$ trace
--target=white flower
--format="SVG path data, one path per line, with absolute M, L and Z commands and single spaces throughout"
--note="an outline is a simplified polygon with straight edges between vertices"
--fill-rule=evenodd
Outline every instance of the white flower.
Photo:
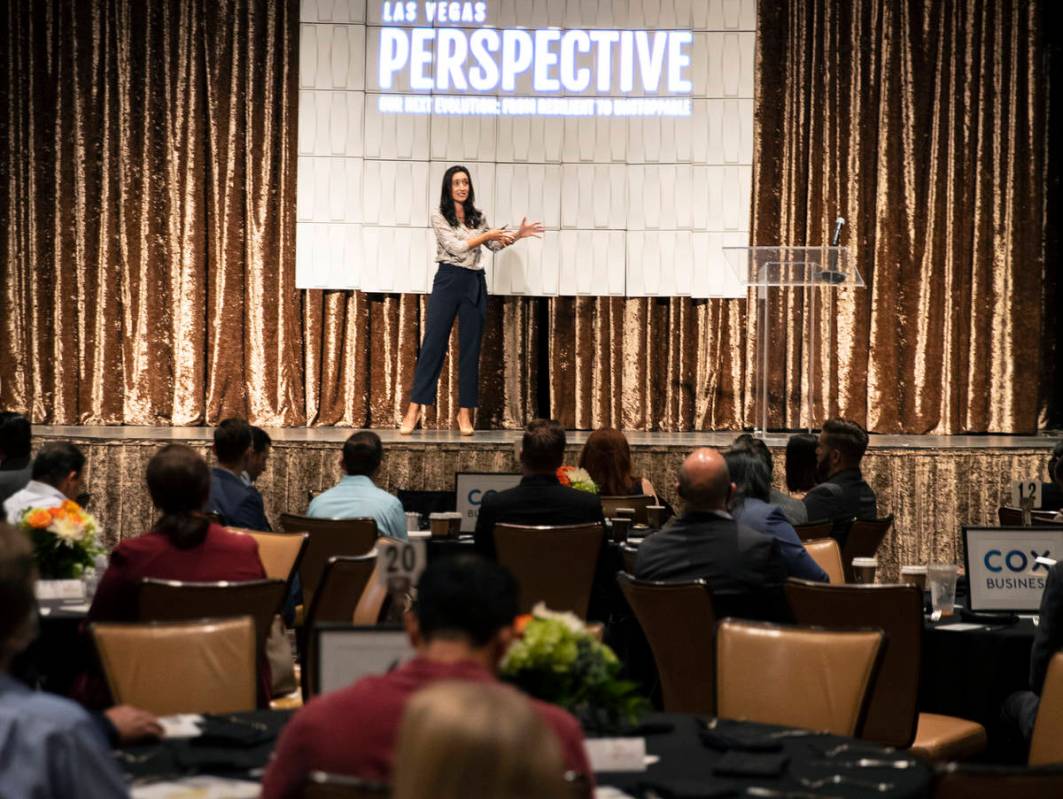
M 576 614 L 569 612 L 560 612 L 550 611 L 543 602 L 539 602 L 533 607 L 532 612 L 533 617 L 545 620 L 552 620 L 560 623 L 573 633 L 579 634 L 586 633 L 586 627 Z
M 79 542 L 83 535 L 83 528 L 81 524 L 64 518 L 57 518 L 52 523 L 48 529 L 61 539 L 69 543 Z
M 572 483 L 586 483 L 594 485 L 594 481 L 590 475 L 585 469 L 579 468 L 568 468 L 567 473 L 569 478 Z

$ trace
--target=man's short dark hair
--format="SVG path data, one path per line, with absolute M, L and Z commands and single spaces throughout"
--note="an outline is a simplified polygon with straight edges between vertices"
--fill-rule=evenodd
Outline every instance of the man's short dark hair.
M 31 479 L 57 487 L 71 472 L 80 475 L 84 467 L 85 457 L 79 448 L 70 442 L 50 442 L 41 447 L 33 462 Z
M 381 462 L 383 453 L 381 440 L 377 434 L 371 431 L 360 431 L 351 435 L 343 445 L 343 462 L 345 471 L 349 475 L 359 475 L 370 476 L 375 473 Z
M 474 554 L 462 554 L 435 561 L 426 568 L 418 583 L 415 611 L 421 634 L 426 641 L 436 637 L 467 637 L 473 646 L 481 647 L 485 645 L 502 629 L 512 624 L 518 612 L 518 585 L 512 574 L 505 567 Z
M 825 442 L 827 446 L 840 452 L 846 463 L 856 466 L 860 462 L 867 448 L 869 439 L 866 430 L 860 425 L 854 421 L 838 418 L 833 418 L 824 423 L 822 430 Z
M 566 434 L 560 423 L 554 420 L 542 419 L 533 419 L 526 427 L 522 441 L 522 462 L 528 470 L 539 472 L 554 472 L 563 464 L 566 444 Z
M 24 415 L 13 412 L 0 412 L 0 451 L 5 459 L 28 458 L 31 451 L 31 439 L 32 431 L 30 422 Z
M 223 420 L 214 430 L 214 446 L 216 455 L 219 461 L 226 464 L 235 463 L 241 460 L 252 445 L 252 434 L 250 426 L 245 420 L 237 417 L 233 417 Z
M 738 435 L 732 444 L 730 451 L 743 451 L 748 452 L 756 456 L 762 460 L 767 468 L 770 476 L 773 472 L 773 457 L 770 450 L 763 439 L 754 436 L 748 433 Z
M 252 441 L 252 448 L 255 453 L 260 454 L 266 450 L 272 443 L 271 437 L 261 428 L 257 426 L 250 426 Z

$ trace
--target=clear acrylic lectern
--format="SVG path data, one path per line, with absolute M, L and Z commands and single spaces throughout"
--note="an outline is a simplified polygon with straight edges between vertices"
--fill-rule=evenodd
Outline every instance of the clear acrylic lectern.
M 802 402 L 811 427 L 814 423 L 815 378 L 816 355 L 819 344 L 816 313 L 820 292 L 841 287 L 865 287 L 865 283 L 853 264 L 847 247 L 825 246 L 792 246 L 723 247 L 725 258 L 740 284 L 757 290 L 757 317 L 756 321 L 757 363 L 756 435 L 765 436 L 768 427 L 769 347 L 770 324 L 768 303 L 770 290 L 800 289 L 808 292 L 808 303 L 805 318 L 805 339 L 807 346 L 807 356 L 803 358 L 807 368 Z

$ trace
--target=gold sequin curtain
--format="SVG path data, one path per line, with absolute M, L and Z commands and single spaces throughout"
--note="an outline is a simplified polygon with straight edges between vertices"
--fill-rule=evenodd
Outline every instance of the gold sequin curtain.
M 849 220 L 846 238 L 868 288 L 820 289 L 814 323 L 820 345 L 813 357 L 808 346 L 809 290 L 776 291 L 770 300 L 769 426 L 785 429 L 815 425 L 838 413 L 861 421 L 877 432 L 1033 432 L 1047 400 L 1048 385 L 1041 382 L 1041 352 L 1057 334 L 1044 326 L 1047 122 L 1042 3 L 1024 0 L 853 0 L 759 0 L 751 242 L 760 245 L 819 245 L 829 240 L 837 215 Z M 753 305 L 744 300 L 710 301 L 675 299 L 552 299 L 550 317 L 552 411 L 568 427 L 593 428 L 605 425 L 652 430 L 733 429 L 753 426 L 756 346 Z M 810 415 L 805 409 L 811 356 L 815 405 Z
M 2 5 L 0 25 L 0 407 L 29 411 L 38 424 L 196 424 L 242 413 L 261 425 L 392 425 L 408 394 L 426 304 L 423 297 L 294 290 L 298 0 L 44 0 Z M 869 288 L 823 294 L 815 323 L 824 343 L 814 364 L 817 405 L 809 419 L 802 411 L 809 354 L 802 335 L 808 294 L 780 295 L 772 305 L 771 423 L 794 428 L 839 412 L 882 432 L 1033 431 L 1044 403 L 1040 372 L 1043 309 L 1047 76 L 1042 73 L 1041 3 L 1013 1 L 759 0 L 752 239 L 757 244 L 819 244 L 839 213 L 850 220 L 849 241 Z M 735 429 L 753 424 L 753 323 L 744 301 L 553 299 L 541 325 L 534 300 L 495 297 L 485 327 L 480 426 L 516 427 L 537 410 L 538 380 L 548 381 L 552 413 L 570 427 L 616 426 L 652 430 Z M 448 426 L 456 408 L 456 364 L 447 360 L 432 425 Z M 549 364 L 548 376 L 538 373 L 540 353 Z

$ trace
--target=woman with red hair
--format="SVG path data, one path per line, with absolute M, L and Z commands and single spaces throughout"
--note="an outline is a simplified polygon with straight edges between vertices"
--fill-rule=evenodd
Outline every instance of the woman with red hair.
M 647 478 L 634 475 L 629 443 L 621 431 L 611 428 L 602 428 L 591 433 L 584 445 L 578 465 L 589 473 L 597 486 L 599 494 L 603 496 L 628 496 L 643 495 L 654 496 L 656 505 L 656 490 Z

